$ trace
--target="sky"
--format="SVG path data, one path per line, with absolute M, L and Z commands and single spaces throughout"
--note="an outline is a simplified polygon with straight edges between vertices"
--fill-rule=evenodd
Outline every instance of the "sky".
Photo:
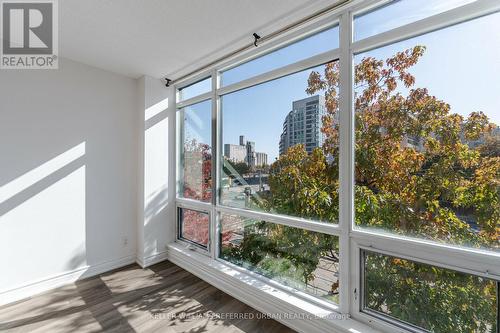
M 427 87 L 430 94 L 450 104 L 452 112 L 458 113 L 465 116 L 474 111 L 483 111 L 492 121 L 500 125 L 500 13 L 495 14 L 374 50 L 355 56 L 355 64 L 367 55 L 384 59 L 399 51 L 418 45 L 424 45 L 428 48 L 422 58 L 411 70 L 416 78 L 415 87 Z M 291 109 L 292 101 L 308 97 L 305 91 L 309 74 L 312 70 L 323 71 L 321 67 L 305 71 L 223 96 L 221 103 L 223 119 L 223 144 L 229 143 L 238 144 L 239 135 L 245 135 L 246 139 L 255 142 L 256 151 L 268 153 L 268 162 L 274 161 L 278 156 L 279 140 L 284 119 Z M 222 80 L 225 85 L 277 68 L 338 47 L 338 29 L 334 28 L 320 34 L 259 58 L 223 73 Z M 473 0 L 425 0 L 430 6 L 422 6 L 423 0 L 401 0 L 392 5 L 358 18 L 355 22 L 355 38 L 363 38 L 408 23 L 468 2 Z M 210 122 L 200 125 L 200 119 L 210 119 L 210 102 L 204 104 L 206 110 L 193 117 L 193 127 L 187 122 L 186 129 L 201 138 L 210 138 Z M 204 89 L 209 91 L 210 83 L 193 88 L 193 95 Z M 198 125 L 194 120 L 198 117 Z M 392 20 L 387 17 L 398 18 Z
M 384 6 L 379 7 L 372 11 L 355 17 L 354 38 L 355 41 L 411 23 L 416 21 L 469 3 L 475 2 L 477 0 L 396 0 Z
M 203 143 L 211 145 L 211 99 L 203 102 L 192 105 L 187 107 L 180 113 L 184 118 L 185 137 L 185 141 L 195 140 L 200 143 Z

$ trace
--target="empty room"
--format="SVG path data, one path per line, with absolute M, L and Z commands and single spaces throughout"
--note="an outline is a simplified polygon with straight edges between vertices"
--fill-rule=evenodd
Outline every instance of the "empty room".
M 500 333 L 500 0 L 0 0 L 0 332 L 78 332 L 399 333 Z

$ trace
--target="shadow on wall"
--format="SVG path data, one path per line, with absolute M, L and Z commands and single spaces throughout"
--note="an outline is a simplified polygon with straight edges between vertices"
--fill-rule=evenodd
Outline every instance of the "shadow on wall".
M 144 250 L 146 255 L 153 255 L 166 251 L 165 245 L 158 241 L 158 235 L 155 231 L 164 229 L 164 225 L 169 222 L 164 218 L 170 210 L 171 203 L 168 203 L 168 196 L 167 187 L 164 187 L 154 193 L 146 200 L 145 215 L 145 240 Z
M 12 268 L 0 277 L 0 293 L 22 286 L 58 273 L 72 270 L 88 265 L 85 255 L 86 229 L 86 142 L 83 141 L 16 178 L 0 186 L 0 244 L 4 266 Z
M 37 260 L 30 260 L 31 269 L 42 275 L 47 261 L 42 259 L 58 255 L 59 270 L 77 271 L 79 279 L 86 277 L 95 261 L 92 253 L 100 252 L 95 247 L 107 242 L 106 234 L 99 236 L 100 222 L 104 223 L 103 218 L 109 214 L 102 207 L 110 203 L 114 207 L 122 207 L 127 194 L 115 189 L 114 197 L 104 197 L 105 192 L 109 194 L 108 184 L 102 181 L 101 167 L 108 167 L 108 163 L 95 157 L 103 154 L 94 154 L 108 143 L 97 140 L 88 140 L 64 150 L 55 157 L 2 186 L 0 210 L 1 214 L 0 231 L 4 222 L 9 225 L 11 240 L 9 247 L 19 246 L 19 240 L 29 232 L 34 238 L 47 237 L 39 231 L 30 230 L 33 223 L 42 229 L 50 229 L 50 236 L 43 241 L 38 240 L 22 257 L 26 259 L 31 251 L 36 254 Z M 125 332 L 134 332 L 122 310 L 142 311 L 147 314 L 146 321 L 151 321 L 151 313 L 182 305 L 189 300 L 181 300 L 183 291 L 175 288 L 161 293 L 156 292 L 172 282 L 170 275 L 181 270 L 170 264 L 169 268 L 163 272 L 147 271 L 150 276 L 140 284 L 119 278 L 114 280 L 103 276 L 96 279 L 82 280 L 59 288 L 39 296 L 41 301 L 22 311 L 22 315 L 6 318 L 0 309 L 0 330 L 42 324 L 54 319 L 72 318 L 66 322 L 68 330 L 83 328 L 99 330 L 113 327 Z M 168 183 L 170 171 L 168 153 L 169 117 L 167 112 L 168 98 L 146 110 L 144 133 L 145 137 L 144 222 L 144 253 L 152 255 L 165 250 L 165 233 L 166 219 L 173 203 L 169 203 Z M 52 187 L 60 186 L 59 190 L 36 205 L 40 209 L 31 209 L 38 197 L 45 197 Z M 115 239 L 110 242 L 122 241 L 120 234 L 121 230 L 117 229 Z M 19 224 L 19 232 L 15 235 L 11 227 Z M 119 182 L 121 174 L 108 174 Z M 67 297 L 76 297 L 75 301 L 68 304 Z M 5 285 L 0 275 L 0 290 Z M 79 178 L 66 185 L 67 179 Z M 188 277 L 189 273 L 183 272 L 181 277 Z M 123 204 L 114 206 L 113 201 Z M 198 280 L 191 276 L 188 281 Z M 53 218 L 57 213 L 56 224 Z M 147 296 L 135 296 L 139 293 Z
M 169 97 L 165 98 L 164 86 L 160 84 L 158 98 L 152 102 L 153 104 L 145 109 L 144 126 L 144 206 L 143 218 L 144 232 L 143 257 L 145 261 L 149 257 L 166 252 L 166 245 L 172 232 L 171 224 L 168 223 L 174 208 L 174 204 L 170 198 L 173 197 L 169 190 L 168 182 L 171 176 L 173 156 L 169 144 L 171 141 L 171 127 L 174 123 L 174 114 L 168 111 L 169 103 Z
M 25 173 L 0 187 L 0 227 L 8 228 L 8 231 L 0 235 L 1 243 L 8 248 L 15 250 L 20 240 L 28 234 L 35 237 L 40 234 L 36 228 L 45 228 L 45 214 L 50 214 L 52 225 L 52 235 L 46 239 L 46 247 L 30 248 L 34 253 L 41 253 L 48 259 L 56 252 L 66 257 L 57 259 L 67 272 L 78 271 L 78 278 L 84 278 L 88 271 L 87 247 L 91 247 L 86 236 L 86 161 L 86 142 L 84 141 L 35 168 Z M 19 314 L 25 317 L 15 320 L 5 320 L 0 307 L 0 331 L 39 323 L 51 318 L 78 315 L 69 321 L 71 327 L 78 328 L 91 325 L 98 329 L 118 323 L 121 332 L 135 332 L 111 302 L 105 302 L 98 310 L 93 305 L 102 300 L 110 299 L 112 293 L 100 278 L 91 283 L 87 280 L 78 281 L 74 284 L 65 286 L 49 292 L 50 296 L 39 295 L 45 301 Z M 38 272 L 43 272 L 47 262 L 38 259 L 23 263 Z M 75 286 L 79 302 L 76 306 L 68 307 L 67 297 L 75 296 Z M 22 281 L 2 281 L 0 286 L 17 284 L 22 285 Z M 7 253 L 7 259 L 15 260 L 18 252 Z M 73 249 L 69 248 L 80 241 L 80 245 Z M 87 316 L 85 310 L 91 312 L 91 317 Z M 5 314 L 9 317 L 13 314 Z
M 66 178 L 70 178 L 76 171 L 81 169 L 85 170 L 85 141 L 79 144 L 55 157 L 41 165 L 4 185 L 0 189 L 0 216 L 3 216 L 29 200 L 52 186 Z
M 137 126 L 137 81 L 63 59 L 58 71 L 17 71 L 3 73 L 0 77 L 1 96 L 0 102 L 0 261 L 6 268 L 0 275 L 0 305 L 8 298 L 14 299 L 31 295 L 53 285 L 85 274 L 90 267 L 104 268 L 118 262 L 132 262 L 135 257 L 135 239 L 137 208 L 137 167 L 139 130 Z

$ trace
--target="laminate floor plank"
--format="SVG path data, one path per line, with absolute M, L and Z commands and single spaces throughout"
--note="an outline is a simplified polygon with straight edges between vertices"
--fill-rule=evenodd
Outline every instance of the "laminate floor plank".
M 32 332 L 38 333 L 93 332 L 127 332 L 198 333 L 205 332 L 236 333 L 253 332 L 286 333 L 294 331 L 273 320 L 265 318 L 256 310 L 237 300 L 170 262 L 166 261 L 144 269 L 134 264 L 49 291 L 30 298 L 0 307 L 0 331 L 17 333 Z

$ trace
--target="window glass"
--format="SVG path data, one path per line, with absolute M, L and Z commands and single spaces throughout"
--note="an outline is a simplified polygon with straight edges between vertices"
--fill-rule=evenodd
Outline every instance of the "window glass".
M 195 243 L 204 247 L 208 247 L 209 231 L 209 217 L 208 213 L 196 211 L 191 209 L 179 208 L 179 238 Z
M 181 146 L 180 167 L 180 189 L 179 194 L 181 197 L 198 200 L 206 202 L 210 202 L 212 197 L 211 186 L 212 182 L 211 171 L 212 160 L 211 141 L 211 101 L 205 101 L 179 110 L 180 126 L 181 135 L 180 142 Z
M 208 92 L 211 91 L 212 87 L 211 77 L 207 78 L 190 85 L 183 88 L 179 89 L 179 100 L 182 101 Z
M 357 41 L 417 21 L 475 1 L 477 0 L 397 0 L 368 12 L 354 17 L 354 40 Z
M 277 282 L 325 299 L 338 303 L 339 276 L 338 271 L 338 237 L 314 232 L 234 215 L 222 214 L 220 222 L 220 257 L 225 260 L 258 273 Z
M 221 76 L 222 86 L 226 86 L 252 77 L 299 61 L 325 52 L 339 47 L 339 27 L 335 26 L 282 48 L 255 59 L 223 72 Z
M 355 56 L 356 178 L 355 200 L 356 216 L 355 221 L 358 226 L 464 246 L 499 251 L 500 241 L 500 102 L 498 95 L 500 88 L 500 16 L 498 13 Z M 471 60 L 470 50 L 480 50 Z
M 363 307 L 366 312 L 392 317 L 407 323 L 432 332 L 477 333 L 497 333 L 498 308 L 497 301 L 498 283 L 494 281 L 476 276 L 411 261 L 369 252 L 364 252 L 364 298 Z
M 337 110 L 338 86 L 338 62 L 332 62 L 327 64 L 223 96 L 221 102 L 223 133 L 223 167 L 221 171 L 221 204 L 233 207 L 269 212 L 336 223 L 338 216 L 338 114 Z

